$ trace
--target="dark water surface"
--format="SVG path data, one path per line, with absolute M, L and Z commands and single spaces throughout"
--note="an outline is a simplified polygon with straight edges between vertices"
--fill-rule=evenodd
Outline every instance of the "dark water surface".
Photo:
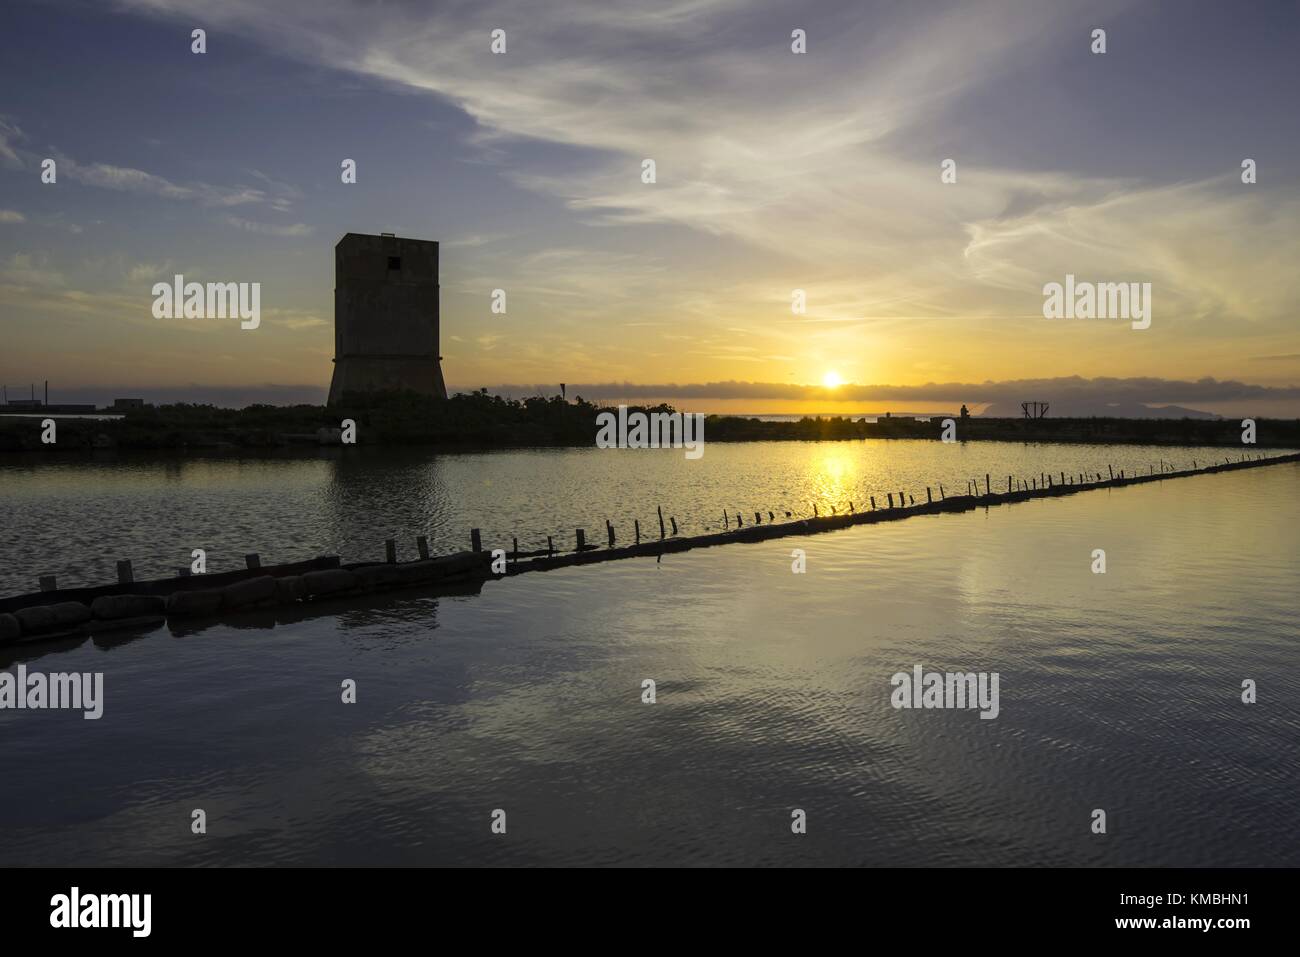
M 1300 639 L 1296 618 L 1300 581 L 1300 465 L 1281 465 L 780 540 L 519 576 L 459 598 L 389 597 L 277 627 L 249 617 L 174 635 L 165 628 L 110 648 L 87 642 L 25 661 L 32 670 L 105 672 L 105 716 L 90 722 L 73 712 L 0 711 L 0 864 L 421 864 L 1300 865 Z M 358 534 L 379 540 L 410 502 L 464 501 L 474 470 L 448 462 L 377 516 L 358 505 L 368 487 L 405 479 L 323 460 L 298 485 L 275 463 L 252 475 L 265 501 L 236 490 L 226 464 L 184 465 L 166 497 L 191 504 L 233 546 L 247 530 L 284 542 L 290 531 L 274 523 L 295 499 L 321 523 L 297 544 L 308 550 Z M 919 664 L 928 670 L 999 672 L 1001 715 L 982 721 L 974 710 L 894 711 L 889 676 Z M 71 477 L 66 491 L 20 489 L 22 501 L 58 521 L 57 496 L 86 508 L 84 533 L 44 532 L 68 550 L 108 533 Z M 826 495 L 863 488 L 862 446 L 790 445 L 821 456 Z M 529 452 L 476 460 L 500 495 L 524 497 Z M 101 483 L 120 508 L 153 499 L 122 476 Z M 599 499 L 577 453 L 553 467 Z M 1057 467 L 1098 460 L 1096 450 L 1067 448 Z M 206 810 L 208 834 L 190 833 L 192 809 Z M 807 835 L 790 833 L 793 808 L 807 811 Z M 1107 812 L 1108 834 L 1089 833 L 1094 808 Z M 340 682 L 357 681 L 358 703 L 340 703 Z M 1258 682 L 1258 704 L 1241 703 L 1242 680 Z M 490 833 L 493 809 L 507 811 L 507 834 Z M 806 550 L 807 573 L 791 573 L 792 549 Z M 641 703 L 644 678 L 657 681 L 657 704 Z M 1107 551 L 1107 574 L 1090 572 L 1096 548 Z M 164 539 L 179 519 L 159 514 Z M 664 480 L 647 467 L 646 490 Z

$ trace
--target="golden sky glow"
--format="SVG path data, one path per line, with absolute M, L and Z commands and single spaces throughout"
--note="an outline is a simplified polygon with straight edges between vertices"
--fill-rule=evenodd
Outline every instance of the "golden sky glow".
M 320 399 L 331 377 L 334 243 L 347 231 L 386 232 L 441 241 L 443 375 L 452 390 L 511 385 L 555 392 L 559 384 L 760 382 L 773 387 L 745 399 L 701 395 L 684 404 L 717 410 L 810 411 L 942 410 L 986 400 L 973 389 L 905 400 L 854 395 L 852 387 L 1059 379 L 1240 380 L 1274 392 L 1181 387 L 1145 398 L 1209 409 L 1300 410 L 1299 201 L 1290 91 L 1270 73 L 1284 60 L 1281 35 L 1252 18 L 1208 11 L 1187 28 L 1216 41 L 1189 65 L 1183 43 L 1124 1 L 1114 4 L 1109 28 L 1142 56 L 1092 55 L 1076 7 L 1005 0 L 943 4 L 922 16 L 910 5 L 859 3 L 835 12 L 804 10 L 808 54 L 789 50 L 789 11 L 714 0 L 649 12 L 639 3 L 614 3 L 580 31 L 571 0 L 532 6 L 508 57 L 491 57 L 461 38 L 511 14 L 503 0 L 440 9 L 397 5 L 375 18 L 351 0 L 219 6 L 195 0 L 125 0 L 123 16 L 87 24 L 74 7 L 49 13 L 58 28 L 23 37 L 25 60 L 72 72 L 58 88 L 10 77 L 0 128 L 0 379 L 16 388 L 49 377 L 58 389 L 226 397 L 228 402 Z M 187 280 L 262 283 L 262 326 L 151 318 L 151 284 L 180 272 Z M 1045 320 L 1043 287 L 1070 274 L 1086 281 L 1151 283 L 1152 327 L 1136 332 L 1124 320 Z M 153 80 L 150 46 L 195 17 L 244 44 L 238 66 L 218 50 L 206 55 L 211 74 L 175 70 L 165 85 Z M 100 38 L 73 64 L 55 39 L 82 27 Z M 59 157 L 59 183 L 41 184 L 40 163 L 49 153 Z M 1259 159 L 1259 181 L 1244 184 L 1239 166 L 1246 155 Z M 357 159 L 357 183 L 339 182 L 339 158 Z M 276 89 L 276 97 L 224 96 L 221 89 Z M 830 387 L 838 394 L 779 394 L 787 386 Z M 493 289 L 509 294 L 506 314 L 491 312 Z M 655 182 L 642 179 L 643 159 L 656 160 Z M 956 181 L 940 176 L 951 157 Z

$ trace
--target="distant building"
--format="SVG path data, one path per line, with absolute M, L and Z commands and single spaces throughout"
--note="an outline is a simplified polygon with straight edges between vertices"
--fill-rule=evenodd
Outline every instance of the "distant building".
M 143 399 L 137 398 L 116 398 L 113 402 L 110 408 L 114 410 L 139 409 L 145 408 L 145 403 Z
M 337 403 L 346 392 L 374 392 L 403 389 L 441 398 L 447 397 L 439 356 L 439 244 L 435 241 L 398 238 L 390 234 L 374 235 L 347 233 L 335 247 L 335 362 L 328 402 Z

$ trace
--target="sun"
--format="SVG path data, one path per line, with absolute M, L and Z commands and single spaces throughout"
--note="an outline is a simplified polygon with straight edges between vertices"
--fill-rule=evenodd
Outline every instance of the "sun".
M 833 371 L 827 371 L 822 378 L 823 386 L 829 389 L 833 389 L 843 384 L 843 381 L 837 372 Z

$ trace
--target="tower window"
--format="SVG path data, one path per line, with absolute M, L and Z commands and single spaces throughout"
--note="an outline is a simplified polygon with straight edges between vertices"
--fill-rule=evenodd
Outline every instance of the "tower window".
M 399 257 L 390 256 L 388 259 L 388 267 L 389 271 L 400 270 L 401 266 L 401 258 Z

